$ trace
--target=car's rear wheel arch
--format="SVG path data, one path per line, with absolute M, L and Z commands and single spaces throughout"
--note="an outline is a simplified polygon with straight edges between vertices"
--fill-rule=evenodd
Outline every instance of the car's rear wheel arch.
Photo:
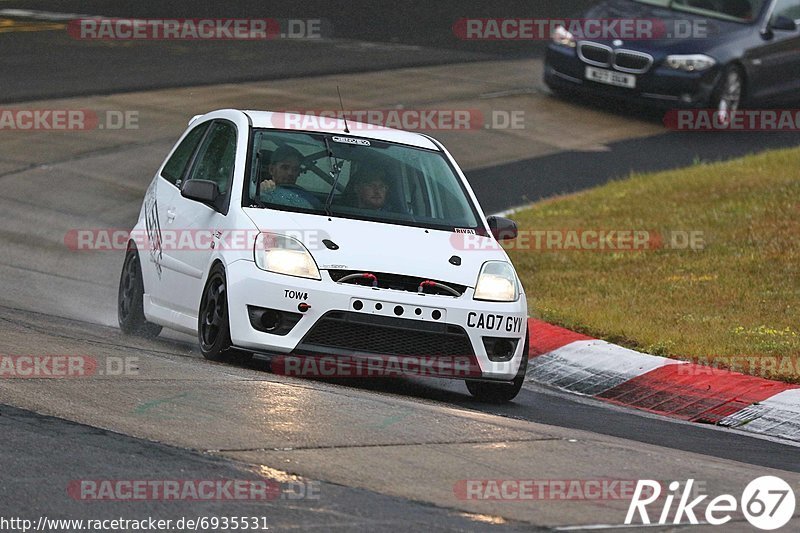
M 117 307 L 118 321 L 121 330 L 127 334 L 151 338 L 157 337 L 161 330 L 161 326 L 147 321 L 144 311 L 144 297 L 145 293 L 143 272 L 141 266 L 141 261 L 135 243 L 131 240 L 128 244 L 119 283 Z
M 211 272 L 216 268 L 222 268 L 222 269 L 226 274 L 227 276 L 227 270 L 226 266 L 221 259 L 217 258 L 212 261 L 212 262 L 209 267 L 208 271 L 206 275 L 206 281 L 208 281 L 208 278 Z

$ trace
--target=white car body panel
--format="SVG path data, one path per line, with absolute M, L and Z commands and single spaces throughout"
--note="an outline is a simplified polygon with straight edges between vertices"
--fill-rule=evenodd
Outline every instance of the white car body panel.
M 250 128 L 270 128 L 277 122 L 287 125 L 283 114 L 250 111 L 222 110 L 193 118 L 176 148 L 192 128 L 218 118 L 232 122 L 237 130 L 236 156 L 227 215 L 182 196 L 178 188 L 160 176 L 163 163 L 148 189 L 135 231 L 146 232 L 157 218 L 161 233 L 172 228 L 183 230 L 208 229 L 217 230 L 287 232 L 303 241 L 320 269 L 321 281 L 263 271 L 255 265 L 253 246 L 232 250 L 211 247 L 199 250 L 139 250 L 145 288 L 144 311 L 148 321 L 196 335 L 201 294 L 213 263 L 220 262 L 226 271 L 231 341 L 237 347 L 272 354 L 291 353 L 323 314 L 332 311 L 393 316 L 395 307 L 402 306 L 404 320 L 433 322 L 433 310 L 441 312 L 438 322 L 458 326 L 466 331 L 484 379 L 509 380 L 515 376 L 522 360 L 527 326 L 527 301 L 520 283 L 520 296 L 515 302 L 487 302 L 472 299 L 480 268 L 487 261 L 511 262 L 493 238 L 473 236 L 488 245 L 477 250 L 464 250 L 455 232 L 252 207 L 241 207 L 241 195 L 244 185 Z M 392 273 L 466 286 L 465 293 L 457 297 L 336 283 L 330 278 L 329 269 Z M 442 146 L 427 136 L 384 128 L 356 129 L 350 124 L 355 136 L 443 151 L 453 165 L 485 225 L 485 217 L 462 171 Z M 287 335 L 277 335 L 256 330 L 249 321 L 247 305 L 297 313 L 301 300 L 311 306 Z M 501 337 L 518 340 L 514 357 L 508 362 L 492 362 L 487 355 L 481 336 Z M 499 316 L 492 328 L 478 326 L 476 318 L 479 314 Z M 332 251 L 320 242 L 327 237 L 340 247 Z M 453 254 L 462 258 L 459 267 L 448 262 Z M 360 311 L 353 308 L 355 298 L 367 304 Z M 375 310 L 375 303 L 382 303 L 382 311 Z M 329 132 L 342 134 L 342 129 Z
M 459 249 L 462 236 L 451 232 L 342 218 L 334 218 L 330 220 L 327 216 L 271 211 L 255 208 L 244 208 L 245 212 L 260 230 L 268 232 L 280 232 L 285 229 L 302 240 L 314 257 L 320 269 L 333 268 L 393 273 L 401 269 L 403 274 L 438 280 L 474 287 L 480 267 L 486 260 L 508 260 L 502 248 L 491 249 L 490 237 L 469 236 L 476 244 L 475 249 L 465 250 Z M 339 246 L 339 250 L 330 250 L 321 243 L 322 238 L 328 238 Z M 460 266 L 449 264 L 449 258 L 457 254 L 463 262 Z M 425 261 L 414 262 L 410 258 L 419 258 Z

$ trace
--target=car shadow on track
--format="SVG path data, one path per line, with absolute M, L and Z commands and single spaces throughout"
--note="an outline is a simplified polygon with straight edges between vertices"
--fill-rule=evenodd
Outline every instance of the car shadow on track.
M 415 400 L 425 400 L 445 403 L 455 407 L 461 407 L 504 416 L 521 418 L 521 411 L 529 409 L 514 401 L 502 404 L 481 402 L 474 399 L 469 393 L 462 379 L 422 378 L 413 376 L 395 377 L 343 378 L 326 378 L 316 377 L 293 377 L 293 379 L 301 379 L 312 383 L 317 382 L 359 390 L 399 396 Z M 272 372 L 269 360 L 260 358 L 240 359 L 229 362 L 235 366 L 268 373 L 274 376 L 282 376 L 281 374 Z M 523 389 L 518 398 L 532 393 Z
M 791 471 L 800 471 L 796 447 L 755 438 L 750 435 L 697 424 L 687 424 L 653 416 L 634 416 L 634 409 L 612 408 L 601 402 L 579 400 L 571 396 L 541 388 L 534 383 L 526 384 L 514 400 L 504 404 L 481 403 L 470 396 L 462 380 L 412 377 L 394 378 L 343 378 L 333 379 L 288 377 L 271 371 L 269 361 L 261 358 L 240 358 L 224 363 L 212 364 L 252 370 L 262 374 L 265 380 L 279 380 L 285 383 L 306 383 L 311 387 L 318 385 L 341 387 L 342 394 L 376 393 L 385 396 L 385 401 L 391 403 L 393 398 L 423 403 L 431 402 L 490 415 L 595 433 L 726 459 Z M 180 355 L 203 358 L 195 349 Z M 164 343 L 178 347 L 174 340 Z M 186 344 L 181 343 L 179 348 L 186 349 Z M 576 434 L 576 438 L 587 438 Z
M 544 93 L 554 100 L 591 111 L 600 111 L 620 116 L 634 120 L 644 121 L 650 123 L 664 125 L 667 132 L 666 115 L 674 109 L 664 104 L 648 106 L 644 103 L 621 99 L 605 98 L 594 95 L 576 92 L 553 92 L 547 89 Z M 800 99 L 762 104 L 751 104 L 744 110 L 766 110 L 797 109 L 800 105 Z
M 468 392 L 464 381 L 460 379 L 405 377 L 333 378 L 288 376 L 272 371 L 270 360 L 265 356 L 251 357 L 251 353 L 242 351 L 234 354 L 223 363 L 213 363 L 261 372 L 271 377 L 304 380 L 310 383 L 317 382 L 329 384 L 365 391 L 397 395 L 417 399 L 436 401 L 481 410 L 481 406 L 490 405 L 494 408 L 504 408 L 502 404 L 487 404 L 476 401 Z M 169 332 L 166 337 L 163 334 L 156 339 L 148 341 L 139 339 L 135 342 L 135 347 L 169 352 L 185 357 L 203 359 L 201 352 L 191 337 L 183 334 Z M 513 402 L 504 406 L 513 407 Z M 524 394 L 524 389 L 520 394 Z
M 643 121 L 655 124 L 663 124 L 665 109 L 660 109 L 622 100 L 607 99 L 587 94 L 569 92 L 557 93 L 548 90 L 544 92 L 555 101 L 567 104 L 593 112 L 599 111 L 621 116 L 633 120 Z

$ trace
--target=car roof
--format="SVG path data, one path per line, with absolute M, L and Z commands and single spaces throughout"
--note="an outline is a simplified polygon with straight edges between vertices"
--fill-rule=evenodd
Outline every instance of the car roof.
M 347 124 L 351 133 L 345 133 L 345 124 L 342 119 L 325 116 L 265 111 L 244 110 L 243 112 L 249 116 L 254 128 L 274 128 L 288 130 L 336 133 L 350 137 L 371 139 L 408 145 L 437 151 L 441 149 L 427 136 L 417 133 L 400 130 L 348 120 Z

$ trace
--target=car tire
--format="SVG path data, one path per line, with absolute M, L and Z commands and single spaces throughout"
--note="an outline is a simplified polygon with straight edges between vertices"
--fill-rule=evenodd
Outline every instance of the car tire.
M 723 70 L 718 84 L 712 93 L 711 106 L 714 109 L 719 120 L 726 124 L 730 118 L 730 114 L 736 111 L 741 107 L 744 96 L 744 76 L 741 68 L 735 65 L 730 65 Z
M 126 254 L 120 278 L 118 294 L 118 323 L 122 332 L 129 335 L 134 335 L 146 338 L 156 338 L 162 330 L 161 326 L 147 321 L 144 314 L 143 307 L 144 288 L 140 261 L 136 247 L 130 246 Z
M 553 84 L 552 85 L 545 81 L 545 84 L 549 92 L 551 97 L 561 100 L 567 100 L 571 96 L 571 92 L 567 89 Z
M 469 380 L 465 380 L 468 390 L 477 400 L 488 403 L 505 403 L 514 399 L 520 391 L 524 382 L 528 366 L 529 352 L 529 331 L 526 334 L 521 363 L 516 376 L 511 382 L 499 382 L 495 383 L 483 381 Z
M 214 361 L 221 361 L 229 359 L 234 353 L 231 347 L 230 328 L 227 295 L 227 282 L 224 268 L 218 263 L 211 270 L 203 291 L 198 316 L 198 338 L 202 354 L 206 359 Z

